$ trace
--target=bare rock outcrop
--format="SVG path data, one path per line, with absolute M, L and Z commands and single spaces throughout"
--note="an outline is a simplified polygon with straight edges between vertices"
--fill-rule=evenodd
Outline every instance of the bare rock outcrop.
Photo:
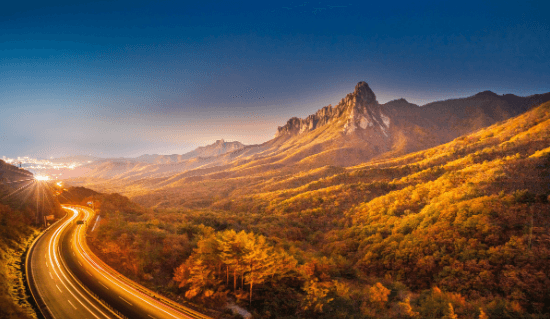
M 285 126 L 279 127 L 275 137 L 300 134 L 314 130 L 325 125 L 343 120 L 344 122 L 342 132 L 346 135 L 357 133 L 361 133 L 361 135 L 378 135 L 383 138 L 388 138 L 390 134 L 389 130 L 391 122 L 390 118 L 386 115 L 382 107 L 377 101 L 375 95 L 366 82 L 359 82 L 356 86 L 354 92 L 349 94 L 339 102 L 337 106 L 328 105 L 304 119 L 294 117 L 289 120 Z

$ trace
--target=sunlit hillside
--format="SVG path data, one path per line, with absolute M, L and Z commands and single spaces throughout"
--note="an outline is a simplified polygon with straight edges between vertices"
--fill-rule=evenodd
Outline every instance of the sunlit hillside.
M 550 101 L 523 114 L 430 149 L 394 158 L 382 158 L 350 167 L 327 166 L 299 171 L 267 162 L 268 170 L 246 164 L 207 174 L 174 179 L 157 192 L 134 197 L 138 202 L 158 208 L 107 213 L 94 240 L 102 243 L 98 253 L 125 272 L 183 300 L 212 306 L 227 298 L 235 299 L 260 317 L 317 318 L 485 318 L 545 318 L 550 311 L 550 214 Z M 229 249 L 227 245 L 236 245 L 244 250 Z M 120 260 L 115 251 L 126 257 Z
M 187 184 L 187 178 L 219 173 L 223 178 L 235 178 L 252 175 L 273 176 L 292 175 L 329 165 L 343 167 L 349 167 L 375 159 L 390 158 L 436 146 L 450 141 L 457 137 L 520 114 L 537 105 L 550 99 L 550 94 L 521 97 L 510 94 L 500 95 L 490 92 L 482 92 L 470 97 L 434 102 L 421 107 L 402 99 L 379 104 L 374 93 L 366 82 L 359 82 L 352 93 L 347 94 L 336 106 L 325 106 L 304 119 L 292 118 L 283 126 L 279 127 L 274 138 L 262 144 L 245 146 L 237 142 L 227 142 L 221 141 L 182 155 L 144 156 L 133 159 L 111 159 L 96 161 L 67 174 L 80 177 L 70 182 L 108 192 L 118 192 L 134 197 L 164 188 L 179 187 L 178 180 Z M 161 200 L 157 204 L 165 206 L 172 205 Z
M 54 196 L 55 192 L 47 182 L 35 180 L 33 174 L 27 171 L 6 163 L 0 160 L 0 318 L 36 318 L 35 312 L 28 301 L 29 295 L 25 289 L 23 276 L 24 252 L 37 234 L 43 223 L 43 216 L 53 214 L 59 217 L 61 213 L 60 206 Z M 40 214 L 38 219 L 36 214 Z

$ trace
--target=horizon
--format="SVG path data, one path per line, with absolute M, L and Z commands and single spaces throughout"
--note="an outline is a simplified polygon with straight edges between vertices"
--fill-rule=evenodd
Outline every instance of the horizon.
M 105 157 L 89 154 L 69 154 L 64 156 L 44 158 L 34 157 L 28 155 L 13 157 L 2 155 L 2 160 L 10 164 L 22 162 L 24 168 L 28 169 L 34 173 L 38 173 L 42 170 L 47 168 L 34 167 L 35 164 L 44 165 L 48 166 L 50 168 L 57 166 L 61 168 L 74 168 L 94 161 L 69 161 L 60 163 L 58 162 L 54 163 L 49 161 L 52 160 L 68 159 L 78 157 L 92 157 L 99 160 L 103 160 L 107 159 L 111 160 L 122 159 L 135 159 L 141 156 L 169 156 L 186 154 L 199 148 L 212 145 L 220 141 L 231 143 L 232 142 L 238 142 L 246 146 L 252 146 L 261 144 L 273 139 L 273 137 L 265 141 L 255 144 L 246 144 L 236 140 L 228 140 L 223 137 L 220 137 L 211 141 L 180 153 L 143 153 L 135 155 L 125 156 L 105 156 Z M 512 95 L 518 96 L 514 94 L 510 93 L 497 93 L 490 90 L 486 90 L 465 96 L 454 97 L 438 100 L 430 101 L 422 105 L 414 104 L 420 108 L 432 103 L 450 100 L 468 98 L 476 95 L 480 93 L 490 92 L 499 96 Z M 396 98 L 383 102 L 379 101 L 377 96 L 378 104 L 385 104 L 393 101 L 404 100 L 410 103 L 412 102 L 404 98 Z M 544 92 L 542 93 L 535 93 L 529 96 L 550 93 L 550 92 Z M 310 113 L 313 114 L 321 109 L 323 107 L 320 107 Z M 339 103 L 329 103 L 324 106 L 336 105 Z M 527 96 L 519 96 L 520 97 L 529 97 Z
M 46 3 L 10 3 L 0 15 L 0 84 L 0 140 L 3 157 L 26 156 L 45 159 L 84 154 L 107 158 L 134 157 L 145 154 L 182 154 L 221 138 L 249 145 L 267 142 L 290 117 L 304 118 L 326 105 L 335 105 L 360 81 L 368 82 L 381 104 L 401 98 L 418 105 L 448 99 L 467 97 L 483 91 L 524 96 L 549 92 L 550 27 L 544 14 L 550 5 L 543 3 L 504 2 L 418 3 L 368 3 L 351 1 L 347 3 L 288 1 L 276 4 L 210 2 L 185 4 L 147 1 L 81 2 L 54 1 Z
M 246 146 L 258 145 L 267 142 L 274 138 L 272 137 L 264 141 L 257 143 L 250 144 L 242 143 L 243 141 L 227 139 L 223 137 L 216 138 L 210 141 L 206 141 L 204 144 L 189 148 L 179 153 L 138 153 L 129 155 L 113 156 L 106 156 L 80 153 L 68 154 L 56 157 L 52 156 L 48 157 L 35 157 L 28 155 L 9 156 L 2 154 L 0 155 L 5 162 L 10 163 L 22 162 L 23 165 L 34 164 L 37 162 L 46 162 L 50 160 L 56 160 L 65 158 L 80 157 L 93 157 L 99 159 L 134 159 L 139 157 L 148 155 L 152 156 L 156 155 L 160 156 L 181 155 L 194 151 L 198 148 L 211 145 L 220 140 L 227 142 L 239 142 Z M 385 104 L 393 101 L 404 100 L 419 107 L 423 107 L 432 103 L 456 99 L 468 98 L 480 93 L 489 92 L 497 94 L 498 96 L 513 95 L 521 97 L 550 93 L 550 91 L 530 94 L 525 96 L 518 95 L 511 93 L 499 93 L 489 90 L 485 90 L 463 96 L 455 96 L 427 102 L 421 105 L 419 105 L 410 101 L 405 98 L 396 98 L 385 101 L 380 101 L 377 95 L 377 101 L 381 104 Z M 314 110 L 309 114 L 313 114 L 325 106 L 332 105 L 337 105 L 339 102 L 333 103 L 329 103 Z M 64 163 L 62 164 L 68 167 L 75 163 L 74 161 Z M 301 118 L 306 118 L 307 116 L 299 117 Z M 284 126 L 286 123 L 278 126 Z M 31 166 L 31 172 L 33 169 Z
M 0 318 L 197 318 L 206 319 L 459 318 L 550 318 L 550 40 L 550 1 L 336 1 L 332 0 L 263 2 L 253 1 L 96 0 L 7 2 L 0 11 L 0 265 L 0 278 L 10 279 L 0 285 Z

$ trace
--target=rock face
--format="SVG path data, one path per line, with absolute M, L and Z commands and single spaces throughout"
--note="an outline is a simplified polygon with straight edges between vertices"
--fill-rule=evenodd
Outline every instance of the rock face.
M 365 82 L 359 82 L 352 93 L 346 95 L 336 106 L 328 105 L 304 119 L 293 117 L 283 126 L 278 128 L 275 138 L 262 144 L 245 146 L 238 142 L 228 142 L 221 140 L 188 153 L 179 155 L 145 155 L 134 159 L 108 160 L 121 163 L 105 163 L 98 161 L 79 168 L 85 171 L 79 175 L 88 178 L 115 178 L 123 183 L 148 178 L 163 178 L 175 174 L 167 183 L 179 178 L 204 175 L 245 164 L 250 171 L 265 171 L 284 167 L 295 170 L 310 169 L 328 165 L 346 167 L 363 163 L 375 157 L 388 158 L 425 149 L 448 142 L 458 137 L 527 111 L 530 107 L 550 100 L 550 93 L 521 97 L 510 94 L 500 95 L 486 90 L 470 97 L 434 102 L 421 106 L 399 99 L 379 104 L 374 93 Z
M 315 113 L 311 115 L 304 119 L 294 117 L 288 120 L 287 124 L 281 127 L 278 127 L 278 131 L 275 136 L 276 137 L 287 135 L 301 134 L 305 132 L 310 131 L 327 124 L 336 118 L 341 116 L 345 110 L 341 104 L 336 107 L 331 106 L 333 105 L 329 105 L 324 107 Z
M 342 120 L 346 121 L 341 131 L 346 135 L 350 135 L 355 133 L 366 136 L 376 135 L 385 138 L 389 138 L 389 129 L 391 124 L 391 120 L 384 112 L 383 108 L 377 101 L 375 95 L 366 82 L 359 82 L 356 86 L 354 92 L 349 94 L 344 98 L 340 102 L 337 106 L 333 107 L 332 105 L 326 106 L 304 119 L 294 117 L 289 120 L 285 126 L 279 127 L 275 137 L 300 134 L 314 130 L 327 124 Z
M 375 96 L 366 82 L 360 82 L 356 85 L 354 93 L 349 95 L 339 103 L 344 103 L 345 107 L 351 110 L 351 112 L 344 127 L 344 132 L 348 135 L 360 130 L 365 131 L 361 133 L 380 135 L 381 132 L 384 137 L 389 137 L 390 118 L 384 114 L 382 107 L 376 100 Z
M 484 91 L 469 97 L 432 102 L 422 106 L 410 103 L 403 99 L 394 100 L 384 104 L 379 104 L 374 93 L 366 82 L 359 82 L 355 87 L 354 92 L 346 95 L 336 106 L 326 106 L 304 119 L 292 118 L 283 126 L 278 128 L 274 141 L 284 142 L 288 140 L 299 145 L 324 143 L 323 145 L 311 150 L 307 154 L 324 152 L 328 149 L 342 147 L 357 150 L 357 154 L 362 154 L 362 159 L 392 151 L 392 155 L 409 153 L 442 144 L 450 141 L 457 137 L 520 114 L 526 111 L 532 106 L 550 100 L 550 93 L 521 97 L 510 94 L 500 95 L 490 91 Z

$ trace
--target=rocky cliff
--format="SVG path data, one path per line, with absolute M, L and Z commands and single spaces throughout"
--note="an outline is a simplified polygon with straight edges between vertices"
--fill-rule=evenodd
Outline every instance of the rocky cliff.
M 294 117 L 289 120 L 286 125 L 279 127 L 275 137 L 290 135 L 302 134 L 314 130 L 327 124 L 342 120 L 344 124 L 340 131 L 345 135 L 356 134 L 360 134 L 364 136 L 378 136 L 381 138 L 388 138 L 391 121 L 384 111 L 382 106 L 377 101 L 375 95 L 366 82 L 359 82 L 356 86 L 354 92 L 349 94 L 339 102 L 337 106 L 328 105 L 320 109 L 320 110 L 304 119 Z
M 422 106 L 410 103 L 403 99 L 394 100 L 384 104 L 379 104 L 374 93 L 366 82 L 359 82 L 356 86 L 354 92 L 349 94 L 335 106 L 326 106 L 304 119 L 293 117 L 283 126 L 278 128 L 275 138 L 300 136 L 327 126 L 340 132 L 344 142 L 352 140 L 374 148 L 377 153 L 392 150 L 401 153 L 412 152 L 448 142 L 457 137 L 525 112 L 533 106 L 550 100 L 550 93 L 521 97 L 511 94 L 499 95 L 490 91 L 484 91 L 470 97 L 433 102 Z
M 245 146 L 238 142 L 228 142 L 221 140 L 183 155 L 147 155 L 124 163 L 103 165 L 93 163 L 85 168 L 93 169 L 84 177 L 117 179 L 123 183 L 150 178 L 151 182 L 143 182 L 144 186 L 152 188 L 173 183 L 181 179 L 220 172 L 231 167 L 242 167 L 241 174 L 283 169 L 293 172 L 329 165 L 347 167 L 363 163 L 374 158 L 383 159 L 425 149 L 451 141 L 457 137 L 525 112 L 532 106 L 550 99 L 550 93 L 525 97 L 519 97 L 511 94 L 501 95 L 488 91 L 464 98 L 434 102 L 421 106 L 399 99 L 383 104 L 378 102 L 374 93 L 366 82 L 359 82 L 352 93 L 347 94 L 336 106 L 328 105 L 304 119 L 293 117 L 283 126 L 278 128 L 275 138 L 260 145 Z

